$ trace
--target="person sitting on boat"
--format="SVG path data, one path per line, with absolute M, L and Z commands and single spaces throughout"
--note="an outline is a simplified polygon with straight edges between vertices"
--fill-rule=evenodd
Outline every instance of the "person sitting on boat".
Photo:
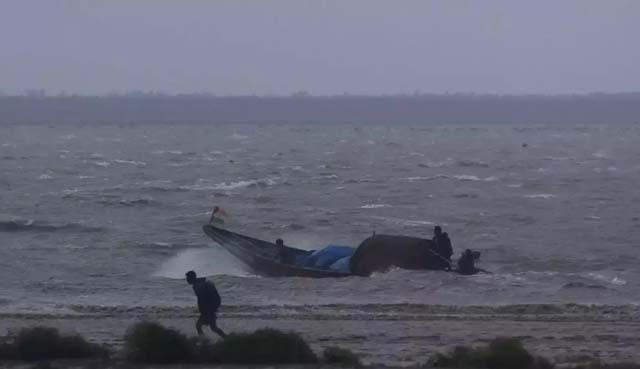
M 458 273 L 465 275 L 469 275 L 476 274 L 479 270 L 475 266 L 475 257 L 473 253 L 470 249 L 466 249 L 461 255 L 458 261 Z

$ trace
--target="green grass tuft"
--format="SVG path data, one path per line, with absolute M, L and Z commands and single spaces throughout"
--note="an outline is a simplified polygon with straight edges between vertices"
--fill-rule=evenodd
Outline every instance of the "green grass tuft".
M 104 357 L 108 356 L 108 352 L 104 347 L 89 342 L 80 336 L 76 335 L 61 335 L 57 329 L 50 327 L 39 326 L 35 327 L 22 329 L 11 341 L 8 340 L 0 345 L 0 359 L 5 360 L 14 360 L 37 361 L 64 358 L 89 358 Z
M 124 346 L 125 356 L 129 361 L 147 363 L 158 363 L 156 364 L 187 362 L 193 361 L 193 346 L 186 336 L 175 330 L 164 327 L 157 323 L 145 321 L 134 324 L 128 329 L 124 339 Z
M 485 359 L 486 367 L 490 369 L 521 369 L 530 368 L 534 361 L 533 356 L 524 348 L 519 340 L 514 338 L 497 338 L 490 342 Z
M 337 347 L 327 347 L 323 352 L 323 357 L 322 362 L 328 364 L 334 364 L 347 366 L 354 367 L 361 367 L 362 365 L 359 357 L 350 350 Z
M 125 336 L 125 357 L 132 362 L 159 364 L 170 363 L 202 363 L 231 364 L 292 364 L 317 363 L 317 358 L 306 342 L 296 333 L 287 333 L 272 329 L 261 329 L 251 333 L 230 334 L 226 339 L 221 339 L 214 343 L 205 338 L 197 337 L 189 338 L 177 331 L 152 322 L 141 322 L 135 324 L 130 328 Z
M 457 346 L 447 354 L 438 353 L 431 358 L 431 365 L 438 367 L 457 368 L 507 369 L 553 369 L 553 365 L 547 360 L 540 357 L 534 357 L 524 348 L 519 340 L 512 338 L 496 338 L 486 347 L 474 348 L 466 346 Z
M 318 361 L 316 356 L 306 342 L 297 333 L 291 332 L 286 333 L 273 329 L 261 329 L 251 333 L 247 333 L 231 334 L 226 338 L 215 343 L 212 347 L 214 356 L 218 362 L 226 364 L 294 364 L 315 363 Z

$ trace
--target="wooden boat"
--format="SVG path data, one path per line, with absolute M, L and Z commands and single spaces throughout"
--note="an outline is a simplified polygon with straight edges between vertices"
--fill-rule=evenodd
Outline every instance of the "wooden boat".
M 286 246 L 279 246 L 273 243 L 243 235 L 211 225 L 203 225 L 203 231 L 213 240 L 247 265 L 259 275 L 276 277 L 289 276 L 320 278 L 334 278 L 352 276 L 368 276 L 375 272 L 387 270 L 392 267 L 398 267 L 404 269 L 444 271 L 454 272 L 467 275 L 485 271 L 475 268 L 470 271 L 462 272 L 452 267 L 451 263 L 433 251 L 433 244 L 431 240 L 413 237 L 389 235 L 374 235 L 364 240 L 355 251 L 351 257 L 348 272 L 300 266 L 292 263 L 286 263 L 281 260 L 281 255 L 286 255 L 286 260 L 294 260 L 299 256 L 308 255 L 309 251 Z M 480 252 L 475 251 L 472 256 L 476 261 L 480 256 Z
M 246 264 L 259 275 L 276 277 L 281 276 L 291 276 L 321 278 L 334 278 L 351 276 L 353 274 L 342 272 L 322 269 L 303 267 L 281 262 L 279 258 L 281 247 L 273 243 L 250 237 L 236 233 L 210 225 L 203 225 L 203 231 L 217 243 Z M 299 255 L 307 254 L 308 251 L 286 246 L 283 246 L 288 258 L 293 259 Z

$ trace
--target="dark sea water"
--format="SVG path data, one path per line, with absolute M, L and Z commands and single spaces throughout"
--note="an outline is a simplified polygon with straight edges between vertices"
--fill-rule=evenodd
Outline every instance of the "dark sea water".
M 226 314 L 238 316 L 312 316 L 349 318 L 409 316 L 419 319 L 422 313 L 472 314 L 486 312 L 593 314 L 597 319 L 603 306 L 636 318 L 640 294 L 640 126 L 454 125 L 260 124 L 252 125 L 99 125 L 1 126 L 0 136 L 0 314 L 61 315 L 159 311 L 180 312 L 194 305 L 194 296 L 182 279 L 188 269 L 212 276 L 221 291 Z M 430 237 L 434 224 L 441 224 L 451 236 L 456 255 L 466 247 L 482 251 L 481 267 L 494 273 L 467 277 L 441 272 L 394 270 L 367 278 L 315 279 L 258 277 L 205 236 L 201 229 L 213 205 L 221 205 L 231 216 L 227 228 L 266 240 L 284 239 L 288 245 L 311 249 L 334 243 L 356 246 L 373 232 Z

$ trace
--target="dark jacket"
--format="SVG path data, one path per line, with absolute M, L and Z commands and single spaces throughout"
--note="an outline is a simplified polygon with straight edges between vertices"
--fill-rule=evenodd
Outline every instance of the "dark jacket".
M 217 311 L 221 303 L 221 299 L 216 287 L 213 282 L 205 280 L 207 278 L 197 278 L 193 284 L 193 289 L 197 297 L 198 308 L 201 314 L 214 313 Z
M 445 233 L 438 235 L 434 236 L 432 240 L 434 244 L 434 250 L 441 256 L 451 262 L 451 257 L 453 253 L 452 245 L 447 233 Z
M 448 260 L 450 261 L 453 254 L 453 251 L 451 241 L 446 232 L 443 234 L 438 246 L 439 246 L 439 253 Z
M 474 255 L 470 252 L 464 252 L 458 261 L 458 273 L 465 275 L 471 275 L 477 273 L 477 269 L 475 268 L 474 261 Z

